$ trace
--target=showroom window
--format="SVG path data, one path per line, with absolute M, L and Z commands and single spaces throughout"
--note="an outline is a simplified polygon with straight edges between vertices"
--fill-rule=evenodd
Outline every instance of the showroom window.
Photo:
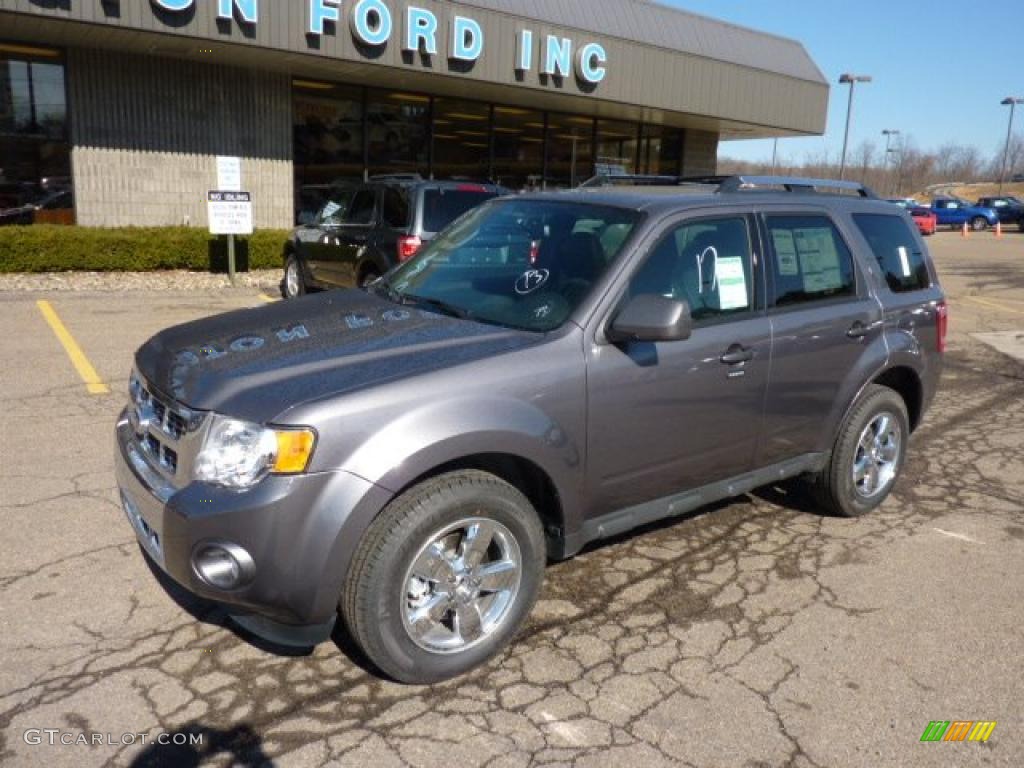
M 597 127 L 598 138 L 596 163 L 603 168 L 618 170 L 631 174 L 635 172 L 640 133 L 640 128 L 639 124 L 606 120 L 598 120 Z
M 542 112 L 507 106 L 494 106 L 494 147 L 493 178 L 499 184 L 511 190 L 536 189 L 541 185 L 544 153 L 544 116 Z
M 595 123 L 594 118 L 567 115 L 549 114 L 548 119 L 547 152 L 547 187 L 557 189 L 573 188 L 593 176 L 594 166 L 593 146 Z
M 74 207 L 72 187 L 64 66 L 61 53 L 52 49 L 0 43 L 0 224 L 74 223 Z
M 430 112 L 431 100 L 429 96 L 411 93 L 371 90 L 368 94 L 366 118 L 368 169 L 370 175 L 401 173 L 417 173 L 425 175 L 428 168 L 428 120 Z
M 644 124 L 643 129 L 640 150 L 640 159 L 638 172 L 655 175 L 679 175 L 681 171 L 681 161 L 683 145 L 683 130 L 661 126 Z
M 434 179 L 445 179 L 482 181 L 490 179 L 490 143 L 491 107 L 487 103 L 436 97 L 434 101 L 433 166 Z

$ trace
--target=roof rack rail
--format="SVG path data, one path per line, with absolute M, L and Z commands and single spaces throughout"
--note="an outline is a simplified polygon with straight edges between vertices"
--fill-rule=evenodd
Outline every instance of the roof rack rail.
M 371 175 L 369 178 L 370 181 L 398 181 L 419 182 L 425 180 L 421 174 L 413 172 L 414 173 L 390 173 Z
M 613 173 L 600 173 L 580 184 L 578 188 L 583 189 L 604 187 L 620 185 L 635 186 L 672 186 L 695 185 L 717 185 L 724 177 L 715 177 L 716 181 L 706 181 L 702 179 L 695 179 L 685 178 L 673 175 L 656 175 Z
M 870 188 L 858 182 L 798 177 L 772 176 L 753 176 L 740 175 L 723 178 L 717 191 L 722 194 L 753 190 L 764 187 L 781 187 L 789 192 L 814 193 L 821 193 L 821 190 L 835 190 L 853 192 L 864 198 L 877 199 L 876 193 Z

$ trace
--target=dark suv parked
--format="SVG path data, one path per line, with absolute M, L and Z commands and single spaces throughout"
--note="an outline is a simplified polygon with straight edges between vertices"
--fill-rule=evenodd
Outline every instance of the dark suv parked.
M 1014 196 L 1005 195 L 980 198 L 977 202 L 977 206 L 993 209 L 998 216 L 1001 224 L 1017 224 L 1022 232 L 1024 230 L 1024 202 Z
M 273 641 L 312 644 L 327 636 L 339 611 L 356 641 L 380 670 L 401 681 L 428 682 L 456 676 L 492 657 L 515 636 L 537 597 L 547 559 L 570 557 L 591 542 L 789 478 L 804 478 L 824 511 L 853 517 L 867 513 L 888 497 L 939 382 L 947 323 L 945 299 L 925 246 L 908 215 L 856 185 L 811 180 L 738 178 L 712 185 L 605 189 L 503 198 L 483 204 L 367 290 L 338 291 L 201 320 L 163 331 L 137 351 L 129 404 L 117 424 L 117 473 L 125 510 L 148 557 L 189 591 L 228 605 L 240 624 Z
M 327 191 L 324 202 L 313 222 L 295 229 L 285 249 L 285 274 L 281 290 L 286 299 L 304 295 L 311 288 L 333 288 L 369 284 L 394 266 L 409 259 L 454 220 L 477 205 L 506 192 L 496 185 L 465 182 L 424 181 L 417 175 L 403 176 L 374 177 L 369 183 L 337 183 Z

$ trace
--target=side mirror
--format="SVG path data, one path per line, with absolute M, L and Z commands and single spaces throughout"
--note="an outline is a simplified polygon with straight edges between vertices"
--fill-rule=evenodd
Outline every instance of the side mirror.
M 687 302 L 652 294 L 644 294 L 633 297 L 618 314 L 613 321 L 607 335 L 614 342 L 657 342 L 680 341 L 690 338 L 692 331 L 692 321 L 690 308 Z

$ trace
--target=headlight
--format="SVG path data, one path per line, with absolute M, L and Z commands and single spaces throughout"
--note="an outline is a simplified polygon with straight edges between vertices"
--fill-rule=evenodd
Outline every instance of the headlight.
M 315 435 L 311 429 L 280 430 L 216 415 L 196 461 L 194 473 L 197 480 L 233 488 L 246 488 L 256 484 L 269 473 L 290 474 L 303 472 L 308 464 L 315 442 Z

